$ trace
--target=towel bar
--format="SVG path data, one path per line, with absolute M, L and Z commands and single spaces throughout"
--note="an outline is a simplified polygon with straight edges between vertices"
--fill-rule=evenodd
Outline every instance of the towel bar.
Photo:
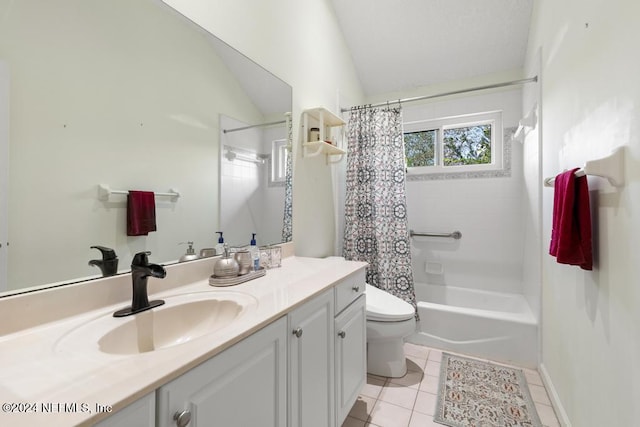
M 619 187 L 624 186 L 624 147 L 622 146 L 615 149 L 609 156 L 599 159 L 587 161 L 584 167 L 575 172 L 575 176 L 578 177 L 588 175 L 599 176 L 607 179 L 612 186 Z M 544 179 L 544 187 L 554 187 L 555 177 L 549 177 Z
M 110 194 L 127 194 L 130 192 L 127 190 L 112 190 L 108 185 L 100 184 L 98 187 L 98 198 L 103 201 L 108 201 Z M 180 197 L 180 193 L 174 189 L 170 189 L 170 192 L 164 193 L 160 193 L 154 192 L 154 196 L 158 196 L 171 197 L 172 201 L 176 201 Z

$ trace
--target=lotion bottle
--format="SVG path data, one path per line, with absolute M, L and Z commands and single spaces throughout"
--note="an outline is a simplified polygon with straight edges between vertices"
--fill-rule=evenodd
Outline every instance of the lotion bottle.
M 251 258 L 253 263 L 253 270 L 257 272 L 260 268 L 260 254 L 255 238 L 256 233 L 252 233 L 252 238 L 250 242 L 250 245 L 249 250 L 251 254 Z
M 225 253 L 225 248 L 223 236 L 223 232 L 218 230 L 217 234 L 219 234 L 218 243 L 215 247 L 216 256 L 217 255 L 221 255 Z

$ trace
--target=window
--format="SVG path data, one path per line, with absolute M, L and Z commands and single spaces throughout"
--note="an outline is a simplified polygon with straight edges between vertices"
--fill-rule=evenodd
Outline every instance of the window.
M 406 163 L 410 174 L 423 174 L 449 172 L 463 172 L 485 170 L 496 170 L 502 168 L 502 124 L 500 112 L 492 112 L 432 120 L 404 123 L 404 136 Z
M 271 183 L 278 183 L 276 182 L 284 183 L 286 176 L 286 170 L 287 156 L 289 155 L 289 151 L 287 148 L 287 142 L 286 138 L 281 140 L 276 140 L 272 142 L 271 165 Z

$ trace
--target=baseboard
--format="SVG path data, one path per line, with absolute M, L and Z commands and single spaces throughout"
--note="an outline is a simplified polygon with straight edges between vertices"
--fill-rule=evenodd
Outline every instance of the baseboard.
M 561 402 L 556 390 L 545 366 L 543 363 L 540 363 L 538 370 L 547 392 L 559 422 L 562 427 L 573 427 L 566 412 Z

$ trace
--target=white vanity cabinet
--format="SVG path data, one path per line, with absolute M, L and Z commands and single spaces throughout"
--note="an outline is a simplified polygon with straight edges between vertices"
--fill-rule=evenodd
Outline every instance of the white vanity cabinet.
M 335 327 L 335 390 L 336 412 L 336 426 L 341 426 L 354 404 L 366 380 L 366 298 L 364 294 L 365 282 L 364 272 L 362 271 L 343 280 L 335 289 L 335 304 L 336 308 Z
M 156 424 L 155 419 L 156 406 L 155 401 L 155 393 L 152 392 L 134 402 L 117 412 L 111 415 L 106 419 L 95 424 L 95 427 L 155 427 Z
M 334 299 L 333 288 L 318 296 L 292 311 L 288 316 L 289 332 L 289 364 L 288 368 L 289 378 L 289 410 L 288 427 L 331 427 L 335 425 L 334 370 Z
M 318 294 L 279 319 L 158 389 L 155 396 L 157 408 L 156 417 L 158 427 L 190 426 L 225 427 L 340 427 L 356 400 L 366 378 L 366 318 L 364 269 L 340 281 L 337 285 Z
M 282 427 L 286 425 L 286 367 L 287 336 L 286 332 L 287 320 L 283 317 L 157 390 L 157 409 L 158 427 L 188 426 L 193 427 L 228 427 L 239 426 Z M 182 413 L 182 424 L 176 419 Z M 186 423 L 188 416 L 191 422 Z

